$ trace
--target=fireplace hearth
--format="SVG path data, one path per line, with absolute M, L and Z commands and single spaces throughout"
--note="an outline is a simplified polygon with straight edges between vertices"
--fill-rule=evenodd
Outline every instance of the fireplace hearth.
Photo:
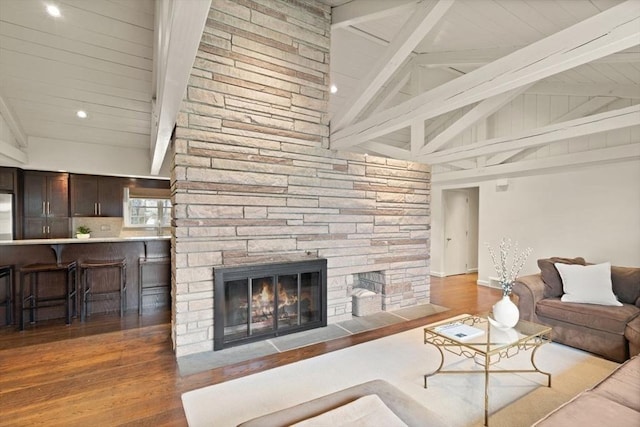
M 326 258 L 304 261 L 214 268 L 214 350 L 324 326 L 327 324 L 326 279 Z

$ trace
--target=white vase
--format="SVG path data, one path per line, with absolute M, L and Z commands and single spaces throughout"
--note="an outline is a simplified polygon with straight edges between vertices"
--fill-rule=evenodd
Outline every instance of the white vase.
M 519 312 L 518 308 L 511 300 L 509 296 L 505 295 L 497 303 L 493 305 L 493 319 L 500 324 L 507 328 L 514 327 L 518 323 L 519 317 Z

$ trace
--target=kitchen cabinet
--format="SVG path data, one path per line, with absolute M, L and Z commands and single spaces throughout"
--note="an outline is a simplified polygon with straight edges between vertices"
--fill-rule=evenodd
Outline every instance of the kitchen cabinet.
M 9 192 L 13 193 L 15 191 L 16 173 L 16 168 L 0 167 L 0 190 Z
M 27 171 L 24 175 L 23 210 L 24 208 L 24 233 L 23 238 L 27 239 L 48 238 L 58 238 L 69 237 L 69 214 L 68 191 L 68 174 L 64 173 Z
M 71 174 L 70 181 L 71 216 L 76 217 L 90 217 L 94 216 L 111 217 L 122 217 L 123 213 L 123 192 L 124 180 L 117 177 L 86 175 Z

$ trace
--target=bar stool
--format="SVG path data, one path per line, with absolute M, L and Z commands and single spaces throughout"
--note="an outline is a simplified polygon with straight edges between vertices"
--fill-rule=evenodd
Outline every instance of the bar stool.
M 143 315 L 143 300 L 144 296 L 156 296 L 169 295 L 170 299 L 170 271 L 167 271 L 167 275 L 168 281 L 162 281 L 154 280 L 151 282 L 146 282 L 144 273 L 146 269 L 156 266 L 166 266 L 164 268 L 169 268 L 171 260 L 169 257 L 139 257 L 139 268 L 138 275 L 139 279 L 138 296 L 138 314 Z M 156 277 L 160 272 L 156 271 Z
M 5 289 L 5 297 L 4 301 L 0 302 L 0 306 L 4 306 L 5 308 L 6 325 L 11 325 L 13 322 L 13 283 L 14 265 L 4 265 L 0 267 L 0 279 L 4 279 Z
M 77 316 L 76 307 L 77 285 L 76 268 L 77 264 L 75 260 L 74 261 L 46 264 L 48 263 L 36 263 L 23 266 L 20 270 L 20 299 L 19 326 L 20 330 L 24 330 L 24 311 L 29 309 L 30 317 L 30 323 L 36 323 L 36 310 L 40 308 L 52 307 L 65 304 L 65 317 L 67 325 L 71 324 L 71 318 Z M 40 276 L 44 273 L 62 273 L 65 277 L 65 290 L 64 294 L 45 296 L 40 296 Z M 29 284 L 29 294 L 25 295 L 27 280 Z
M 84 322 L 86 317 L 91 314 L 90 306 L 93 301 L 100 299 L 109 299 L 111 295 L 118 294 L 120 301 L 120 316 L 122 317 L 126 309 L 126 258 L 110 260 L 92 260 L 90 259 L 81 261 L 79 265 L 81 273 L 82 298 L 81 321 Z M 108 269 L 116 267 L 119 271 L 119 285 L 118 289 L 99 290 L 101 291 L 94 290 L 95 285 L 92 281 L 93 272 L 98 269 Z

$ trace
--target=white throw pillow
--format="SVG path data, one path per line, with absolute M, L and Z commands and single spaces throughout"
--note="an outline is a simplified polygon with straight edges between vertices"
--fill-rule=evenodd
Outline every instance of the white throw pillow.
M 622 306 L 616 297 L 612 290 L 611 273 L 611 264 L 608 262 L 605 263 L 592 265 L 574 265 L 558 263 L 554 264 L 559 273 L 563 283 L 564 294 L 560 299 L 564 302 L 569 302 L 595 304 L 613 306 Z

